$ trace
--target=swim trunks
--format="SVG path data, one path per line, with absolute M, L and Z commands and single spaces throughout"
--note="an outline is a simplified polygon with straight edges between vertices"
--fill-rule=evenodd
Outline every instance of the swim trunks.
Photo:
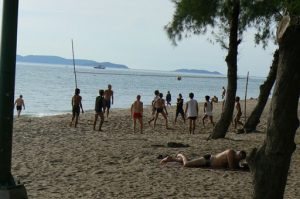
M 158 108 L 156 109 L 157 113 L 162 113 L 163 112 L 163 108 Z
M 111 106 L 111 101 L 109 100 L 105 100 L 105 106 L 109 109 Z
M 176 112 L 176 118 L 179 114 L 180 113 L 182 115 L 184 115 L 184 113 L 183 109 L 177 109 Z
M 196 117 L 188 117 L 188 119 L 195 120 L 197 119 L 197 115 Z
M 142 118 L 142 114 L 140 113 L 138 113 L 134 112 L 133 114 L 133 118 L 137 119 L 138 118 Z
M 73 114 L 78 114 L 79 116 L 80 112 L 80 106 L 73 106 L 72 110 Z
M 207 167 L 210 167 L 211 165 L 211 154 L 207 154 L 202 157 L 206 160 L 205 166 Z
M 16 109 L 19 110 L 17 111 L 22 110 L 22 106 L 16 106 Z

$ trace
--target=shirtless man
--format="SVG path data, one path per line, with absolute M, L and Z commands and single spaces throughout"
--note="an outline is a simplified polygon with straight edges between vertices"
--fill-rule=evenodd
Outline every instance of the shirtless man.
M 240 97 L 237 96 L 235 99 L 236 104 L 235 105 L 237 111 L 236 115 L 234 119 L 234 125 L 235 129 L 237 128 L 237 124 L 243 125 L 243 124 L 240 120 L 240 119 L 242 115 L 242 113 L 240 104 L 239 100 L 240 102 Z
M 131 109 L 131 115 L 133 119 L 133 123 L 134 131 L 135 134 L 136 126 L 136 119 L 138 119 L 140 124 L 140 131 L 142 134 L 143 128 L 143 102 L 140 101 L 141 97 L 140 95 L 137 95 L 136 99 L 138 99 L 132 104 Z
M 165 100 L 163 99 L 163 95 L 161 92 L 159 95 L 160 98 L 157 100 L 156 101 L 154 105 L 155 109 L 156 109 L 156 113 L 154 123 L 154 127 L 155 129 L 157 119 L 159 114 L 162 114 L 165 120 L 166 129 L 168 129 L 168 121 L 167 117 L 168 113 L 165 105 Z
M 76 118 L 75 121 L 75 128 L 77 127 L 79 115 L 80 115 L 80 110 L 81 108 L 83 114 L 84 112 L 82 106 L 81 100 L 82 102 L 82 97 L 78 94 L 80 94 L 80 89 L 78 88 L 75 89 L 75 94 L 72 98 L 71 104 L 72 106 L 72 119 L 70 123 L 70 127 L 71 127 L 74 120 L 74 118 Z
M 184 167 L 208 167 L 218 169 L 237 169 L 242 168 L 241 163 L 241 161 L 245 159 L 246 157 L 246 152 L 244 151 L 235 151 L 231 149 L 228 149 L 224 151 L 215 155 L 208 154 L 196 159 L 188 161 L 186 156 L 182 154 L 179 154 L 174 158 L 170 156 L 167 157 L 162 160 L 161 159 L 161 164 L 164 164 L 168 162 L 177 162 L 181 163 Z
M 99 131 L 102 131 L 102 129 L 101 129 L 104 122 L 104 99 L 103 94 L 104 96 L 104 90 L 99 90 L 99 96 L 96 97 L 95 104 L 95 117 L 93 126 L 93 130 L 97 129 L 96 128 L 96 124 L 99 116 L 100 116 L 100 120 Z
M 107 119 L 109 115 L 109 112 L 110 108 L 114 101 L 113 92 L 111 84 L 108 84 L 108 88 L 109 89 L 105 90 L 104 94 L 105 104 L 105 108 L 107 115 Z
M 23 107 L 25 111 L 25 104 L 23 98 L 23 97 L 21 94 L 18 99 L 17 98 L 14 105 L 16 105 L 17 113 L 18 113 L 17 117 L 21 117 L 20 116 L 22 110 L 22 106 Z
M 155 90 L 154 92 L 155 96 L 153 100 L 152 101 L 151 106 L 152 104 L 152 117 L 148 122 L 149 126 L 153 120 L 154 122 L 155 117 L 156 109 L 154 105 L 156 101 L 160 98 L 159 95 L 159 93 L 160 95 L 159 90 Z

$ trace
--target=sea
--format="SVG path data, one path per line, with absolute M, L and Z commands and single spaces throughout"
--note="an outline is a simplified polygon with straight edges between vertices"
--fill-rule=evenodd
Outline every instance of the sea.
M 188 100 L 188 93 L 193 92 L 197 101 L 203 102 L 206 95 L 212 96 L 216 96 L 221 100 L 222 87 L 227 87 L 227 77 L 224 75 L 211 75 L 173 72 L 149 70 L 125 69 L 96 69 L 92 67 L 84 66 L 76 66 L 75 70 L 76 72 L 77 86 L 81 91 L 83 108 L 86 112 L 94 110 L 95 99 L 99 92 L 99 89 L 106 89 L 108 84 L 112 84 L 112 89 L 114 93 L 114 103 L 111 108 L 130 108 L 137 95 L 141 95 L 141 101 L 146 105 L 150 105 L 154 95 L 154 90 L 158 90 L 165 95 L 169 90 L 172 96 L 171 104 L 176 104 L 176 99 L 179 93 L 183 94 L 183 99 Z M 25 115 L 37 117 L 62 114 L 71 112 L 71 99 L 74 94 L 75 84 L 75 75 L 73 66 L 67 65 L 35 64 L 37 63 L 18 63 L 16 65 L 15 98 L 22 94 L 25 102 L 26 109 L 22 111 L 22 115 Z M 257 98 L 259 94 L 259 87 L 266 78 L 254 77 L 250 76 L 248 81 L 247 98 Z M 238 78 L 238 82 L 237 95 L 244 99 L 246 87 L 246 77 L 243 76 Z

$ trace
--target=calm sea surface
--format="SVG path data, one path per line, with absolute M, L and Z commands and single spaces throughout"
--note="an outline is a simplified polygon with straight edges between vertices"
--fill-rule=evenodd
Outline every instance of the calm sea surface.
M 175 104 L 178 94 L 182 93 L 184 99 L 188 100 L 188 93 L 193 92 L 197 101 L 204 101 L 204 95 L 217 96 L 221 100 L 222 86 L 226 87 L 227 79 L 225 76 L 211 76 L 195 74 L 168 72 L 159 71 L 111 69 L 95 69 L 91 67 L 76 66 L 78 86 L 81 90 L 82 101 L 84 110 L 93 110 L 94 106 L 95 98 L 98 94 L 98 89 L 106 89 L 108 84 L 112 85 L 115 100 L 112 108 L 129 108 L 135 99 L 136 95 L 140 94 L 145 105 L 150 105 L 154 96 L 153 92 L 157 89 L 165 95 L 169 90 L 172 95 L 172 103 Z M 27 109 L 21 113 L 23 114 L 37 116 L 53 115 L 71 112 L 71 99 L 74 93 L 75 83 L 73 70 L 73 66 L 52 65 L 40 64 L 17 63 L 15 98 L 22 94 Z M 259 86 L 265 79 L 250 77 L 248 87 L 248 98 L 252 97 L 255 98 L 259 95 Z M 244 100 L 245 92 L 246 78 L 238 79 L 238 87 L 237 94 Z M 178 81 L 176 76 L 182 76 L 182 80 Z

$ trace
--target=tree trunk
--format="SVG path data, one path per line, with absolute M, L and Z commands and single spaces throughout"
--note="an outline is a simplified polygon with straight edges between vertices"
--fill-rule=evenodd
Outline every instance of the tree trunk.
M 228 128 L 231 123 L 234 109 L 236 91 L 237 87 L 237 65 L 238 43 L 239 45 L 238 36 L 239 15 L 240 13 L 240 0 L 232 0 L 233 5 L 230 21 L 230 30 L 229 47 L 228 54 L 226 58 L 228 70 L 227 74 L 228 82 L 226 95 L 226 99 L 224 107 L 224 111 L 222 112 L 221 117 L 215 126 L 211 135 L 212 139 L 224 138 L 227 132 Z
M 268 198 L 276 199 L 279 198 L 283 198 L 292 153 L 294 152 L 296 146 L 294 142 L 295 134 L 299 124 L 297 113 L 299 100 L 300 84 L 300 61 L 299 57 L 300 53 L 300 23 L 298 24 L 290 25 L 287 29 L 279 43 L 279 61 L 276 82 L 274 92 L 272 98 L 267 127 L 266 138 L 263 145 L 258 150 L 254 149 L 249 156 L 248 160 L 253 177 L 254 185 L 254 194 L 253 198 L 257 199 Z M 290 23 L 293 24 L 293 18 Z
M 276 75 L 278 66 L 279 53 L 279 49 L 274 52 L 273 60 L 268 76 L 266 80 L 260 87 L 260 92 L 257 103 L 251 114 L 247 120 L 244 126 L 244 129 L 247 134 L 256 130 L 256 126 L 259 124 L 261 115 L 268 100 L 270 92 L 276 79 Z

